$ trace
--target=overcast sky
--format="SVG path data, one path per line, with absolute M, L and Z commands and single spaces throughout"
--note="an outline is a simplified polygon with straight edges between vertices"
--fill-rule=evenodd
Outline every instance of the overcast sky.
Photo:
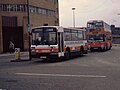
M 87 22 L 87 21 L 95 19 L 102 20 L 103 20 L 108 23 L 111 24 L 113 24 L 117 26 L 120 26 L 120 15 L 116 15 L 119 13 L 120 13 L 120 0 L 59 0 L 59 7 L 60 17 L 59 15 L 60 19 L 60 26 L 70 27 L 73 26 L 73 13 L 72 9 L 73 7 L 77 8 L 75 10 L 75 26 L 81 26 L 85 27 Z

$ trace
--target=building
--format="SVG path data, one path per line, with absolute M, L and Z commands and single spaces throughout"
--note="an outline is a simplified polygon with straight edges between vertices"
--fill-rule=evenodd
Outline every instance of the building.
M 114 44 L 120 44 L 120 27 L 115 27 L 115 25 L 111 25 L 112 35 L 112 40 Z
M 24 50 L 28 49 L 29 45 L 28 45 L 29 43 L 27 27 L 28 17 L 28 13 L 27 4 L 28 6 L 27 0 L 0 0 L 0 53 L 4 52 L 8 52 L 9 48 L 9 41 L 12 40 L 14 42 L 15 46 L 16 47 L 22 49 L 20 50 Z M 30 27 L 40 26 L 45 25 L 59 25 L 59 15 L 58 0 L 29 0 L 29 9 L 30 15 L 29 13 L 30 21 Z

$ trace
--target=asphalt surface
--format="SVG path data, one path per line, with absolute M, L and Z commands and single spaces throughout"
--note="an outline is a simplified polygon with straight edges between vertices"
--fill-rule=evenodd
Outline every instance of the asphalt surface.
M 84 56 L 71 59 L 71 60 L 55 62 L 46 62 L 42 61 L 39 59 L 34 59 L 31 61 L 12 62 L 10 61 L 14 59 L 14 54 L 1 54 L 0 57 L 0 90 L 120 90 L 120 47 L 113 47 L 112 50 L 111 50 L 104 52 L 91 52 Z M 22 53 L 21 56 L 22 60 L 24 60 L 28 58 L 28 53 L 24 52 L 26 53 Z

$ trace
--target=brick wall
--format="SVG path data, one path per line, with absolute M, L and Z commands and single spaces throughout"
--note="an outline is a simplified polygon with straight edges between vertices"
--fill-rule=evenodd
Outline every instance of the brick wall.
M 52 3 L 53 2 L 49 2 L 46 0 L 29 0 L 30 5 L 43 8 L 53 10 L 55 10 L 55 16 L 48 16 L 36 13 L 30 13 L 30 21 L 31 27 L 39 26 L 42 25 L 46 24 L 51 25 L 59 25 L 59 17 L 58 4 Z M 2 37 L 2 26 L 1 22 L 2 23 L 1 19 L 2 21 L 1 17 L 4 16 L 16 16 L 17 18 L 17 25 L 19 26 L 23 26 L 23 34 L 24 48 L 27 49 L 28 47 L 28 34 L 26 26 L 27 24 L 27 12 L 0 12 L 0 53 L 1 52 L 3 51 L 2 40 L 3 40 Z M 28 2 L 25 0 L 16 0 L 18 1 L 14 0 L 0 0 L 0 4 L 25 4 Z M 54 24 L 57 22 L 58 22 L 58 24 Z

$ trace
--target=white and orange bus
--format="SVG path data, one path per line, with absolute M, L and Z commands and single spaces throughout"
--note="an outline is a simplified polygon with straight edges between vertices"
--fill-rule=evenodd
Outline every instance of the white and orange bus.
M 31 48 L 31 57 L 34 58 L 48 59 L 48 58 L 52 59 L 50 58 L 58 58 L 65 57 L 66 59 L 70 59 L 73 55 L 77 55 L 79 54 L 80 56 L 84 54 L 87 54 L 87 42 L 85 33 L 85 29 L 66 28 L 58 26 L 38 26 L 40 27 L 36 27 L 32 29 L 31 34 L 32 32 Z
M 102 20 L 90 20 L 92 21 L 88 21 L 87 24 L 87 34 L 88 46 L 90 50 L 90 51 L 94 51 L 95 49 L 101 51 L 105 51 L 111 49 L 112 45 L 111 29 L 110 25 L 105 22 Z

